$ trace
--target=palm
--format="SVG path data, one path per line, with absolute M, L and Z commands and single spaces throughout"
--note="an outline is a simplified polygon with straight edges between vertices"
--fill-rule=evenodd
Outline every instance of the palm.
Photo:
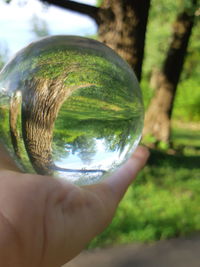
M 7 246 L 0 250 L 0 256 L 1 262 L 10 262 L 6 266 L 20 266 L 55 267 L 60 266 L 71 259 L 81 251 L 89 241 L 104 229 L 111 220 L 115 211 L 117 205 L 133 178 L 140 169 L 144 165 L 147 154 L 144 149 L 140 149 L 136 156 L 129 161 L 115 174 L 100 184 L 88 186 L 80 187 L 46 176 L 22 174 L 18 172 L 6 171 L 1 171 L 0 176 L 0 232 L 2 228 L 4 234 L 0 242 L 7 242 Z

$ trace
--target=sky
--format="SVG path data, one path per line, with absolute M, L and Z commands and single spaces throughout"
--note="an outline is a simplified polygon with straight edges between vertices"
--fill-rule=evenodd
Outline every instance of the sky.
M 52 5 L 47 8 L 38 0 L 28 0 L 27 4 L 23 4 L 24 0 L 14 0 L 9 4 L 5 4 L 4 0 L 0 0 L 0 52 L 8 49 L 8 59 L 12 56 L 19 50 L 33 41 L 37 39 L 31 31 L 31 19 L 36 16 L 46 21 L 51 35 L 61 34 L 80 35 L 82 36 L 95 34 L 97 30 L 95 22 L 87 16 L 81 15 L 80 14 L 55 7 Z M 80 0 L 79 2 L 95 5 L 96 0 Z

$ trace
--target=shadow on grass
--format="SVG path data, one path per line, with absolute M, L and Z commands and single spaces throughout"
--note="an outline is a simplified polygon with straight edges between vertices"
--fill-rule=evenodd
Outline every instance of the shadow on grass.
M 158 167 L 165 166 L 169 166 L 173 168 L 182 168 L 193 169 L 200 168 L 200 156 L 194 156 L 176 155 L 170 155 L 158 150 L 151 150 L 151 154 L 148 163 L 149 166 L 154 166 Z

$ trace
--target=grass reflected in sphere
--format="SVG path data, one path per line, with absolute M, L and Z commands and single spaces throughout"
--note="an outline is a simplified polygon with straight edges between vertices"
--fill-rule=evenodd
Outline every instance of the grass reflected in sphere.
M 141 135 L 143 120 L 143 107 L 141 91 L 134 73 L 125 61 L 120 58 L 114 51 L 97 41 L 86 38 L 74 36 L 51 36 L 32 43 L 17 53 L 13 59 L 5 66 L 0 75 L 0 115 L 1 119 L 0 130 L 0 141 L 7 149 L 22 171 L 64 178 L 79 185 L 95 183 L 101 180 L 123 163 L 138 144 Z

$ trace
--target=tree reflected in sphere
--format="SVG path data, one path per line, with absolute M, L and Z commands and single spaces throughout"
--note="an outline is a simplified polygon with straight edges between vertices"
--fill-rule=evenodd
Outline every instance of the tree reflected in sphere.
M 79 185 L 95 183 L 104 178 L 124 162 L 137 145 L 140 139 L 143 122 L 143 107 L 141 91 L 134 73 L 125 61 L 120 58 L 115 52 L 98 41 L 86 38 L 74 36 L 51 36 L 32 43 L 17 53 L 13 59 L 5 66 L 0 75 L 0 115 L 1 119 L 0 130 L 0 141 L 7 149 L 22 171 L 64 178 Z

